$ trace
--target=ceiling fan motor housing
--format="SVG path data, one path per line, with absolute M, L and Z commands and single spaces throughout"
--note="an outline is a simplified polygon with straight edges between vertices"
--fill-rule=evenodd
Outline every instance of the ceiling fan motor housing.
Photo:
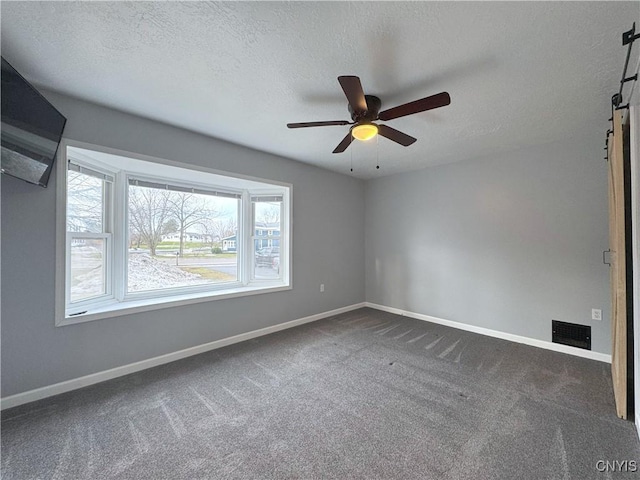
M 365 99 L 367 104 L 367 110 L 363 112 L 358 112 L 354 111 L 350 104 L 348 104 L 348 109 L 350 113 L 352 120 L 357 123 L 364 121 L 367 122 L 371 122 L 377 119 L 381 106 L 381 101 L 378 96 L 369 95 L 365 95 Z

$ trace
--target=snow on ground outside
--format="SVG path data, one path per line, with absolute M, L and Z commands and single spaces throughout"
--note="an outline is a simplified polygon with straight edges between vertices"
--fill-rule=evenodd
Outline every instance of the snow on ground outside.
M 209 283 L 211 282 L 197 274 L 183 271 L 178 267 L 158 260 L 145 253 L 129 254 L 128 279 L 128 291 L 132 292 L 165 288 L 185 286 Z
M 157 260 L 146 253 L 133 253 L 129 255 L 128 276 L 128 291 L 133 292 L 173 287 L 187 286 L 208 283 L 209 281 L 199 275 L 183 271 L 179 267 Z M 101 263 L 93 251 L 84 251 L 79 255 L 75 255 L 72 262 L 83 263 L 77 267 L 90 267 L 90 270 L 73 278 L 74 282 L 72 289 L 72 299 L 78 300 L 99 295 L 104 292 L 103 273 Z M 89 247 L 85 247 L 81 250 L 94 250 Z

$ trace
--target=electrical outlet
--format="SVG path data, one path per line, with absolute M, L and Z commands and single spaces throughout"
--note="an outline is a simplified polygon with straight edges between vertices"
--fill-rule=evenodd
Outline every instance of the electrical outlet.
M 324 292 L 324 284 L 320 284 L 320 292 Z
M 601 321 L 602 319 L 602 313 L 601 309 L 592 309 L 592 320 Z

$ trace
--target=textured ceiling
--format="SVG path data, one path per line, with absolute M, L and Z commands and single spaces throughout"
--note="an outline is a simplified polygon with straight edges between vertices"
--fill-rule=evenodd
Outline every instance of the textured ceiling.
M 639 2 L 515 2 L 511 3 L 463 2 L 275 2 L 2 2 L 2 55 L 36 85 L 269 152 L 346 173 L 353 160 L 355 176 L 372 177 L 480 156 L 587 132 L 605 133 L 611 96 L 617 90 L 626 51 L 621 45 L 621 33 L 640 19 Z M 348 126 L 288 130 L 286 122 L 349 119 L 344 97 L 336 78 L 340 75 L 360 75 L 366 93 L 381 96 L 383 109 L 446 90 L 452 95 L 452 105 L 387 123 L 419 139 L 407 149 L 382 138 L 377 143 L 355 143 L 343 155 L 330 153 L 348 131 Z M 377 155 L 382 169 L 374 169 Z

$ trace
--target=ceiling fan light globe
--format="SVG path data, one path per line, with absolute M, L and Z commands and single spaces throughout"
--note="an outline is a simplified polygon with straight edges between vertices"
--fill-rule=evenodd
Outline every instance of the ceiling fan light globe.
M 374 137 L 378 134 L 378 127 L 374 124 L 361 124 L 352 128 L 351 133 L 354 138 L 361 141 L 365 141 L 370 139 Z

